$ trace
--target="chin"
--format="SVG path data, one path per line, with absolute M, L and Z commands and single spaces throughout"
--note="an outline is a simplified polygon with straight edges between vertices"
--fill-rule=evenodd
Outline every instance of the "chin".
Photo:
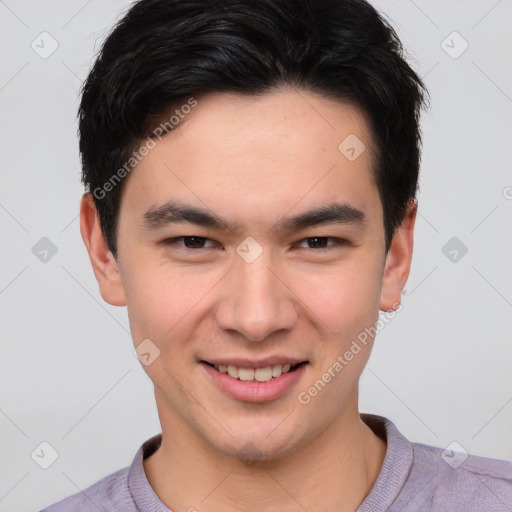
M 239 433 L 233 433 L 233 430 L 227 429 L 232 435 L 227 434 L 223 436 L 223 440 L 210 440 L 210 443 L 214 448 L 228 456 L 237 458 L 247 466 L 254 465 L 258 463 L 270 462 L 281 459 L 289 454 L 293 452 L 299 441 L 297 437 L 297 429 L 288 425 L 286 429 L 282 429 L 278 433 L 276 427 L 279 422 L 270 424 L 252 428 L 246 424 L 238 425 L 236 429 Z

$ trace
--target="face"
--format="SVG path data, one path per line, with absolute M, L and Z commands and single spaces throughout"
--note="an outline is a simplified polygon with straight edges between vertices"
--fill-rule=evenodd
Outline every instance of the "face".
M 372 172 L 371 140 L 366 122 L 358 109 L 305 92 L 284 90 L 257 97 L 245 97 L 224 93 L 198 98 L 198 104 L 179 127 L 158 141 L 127 178 L 120 207 L 117 262 L 92 241 L 96 219 L 87 224 L 83 213 L 82 228 L 104 299 L 113 304 L 127 305 L 134 345 L 149 344 L 152 362 L 144 368 L 154 385 L 162 427 L 180 429 L 206 448 L 233 455 L 248 446 L 255 446 L 263 459 L 283 456 L 338 422 L 357 406 L 357 382 L 371 351 L 371 337 L 355 351 L 353 341 L 377 321 L 379 309 L 392 309 L 393 301 L 397 303 L 409 269 L 411 237 L 405 236 L 393 245 L 386 259 L 382 206 Z M 353 133 L 367 148 L 354 160 L 338 149 L 341 142 Z M 286 363 L 302 363 L 287 372 Z M 239 379 L 221 372 L 229 364 L 231 373 Z M 316 392 L 309 391 L 317 383 Z

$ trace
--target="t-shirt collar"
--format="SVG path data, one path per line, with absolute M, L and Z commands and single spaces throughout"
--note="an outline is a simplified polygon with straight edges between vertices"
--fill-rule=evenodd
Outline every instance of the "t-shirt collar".
M 360 417 L 373 431 L 387 442 L 387 447 L 383 464 L 377 479 L 368 495 L 356 512 L 372 512 L 376 510 L 387 510 L 398 496 L 406 481 L 411 470 L 413 462 L 413 444 L 405 438 L 391 421 L 384 417 L 371 414 L 361 413 Z M 140 512 L 150 510 L 154 512 L 172 512 L 160 500 L 147 480 L 143 465 L 143 460 L 155 452 L 160 446 L 162 439 L 162 434 L 160 433 L 145 441 L 138 450 L 129 469 L 128 486 L 134 502 Z

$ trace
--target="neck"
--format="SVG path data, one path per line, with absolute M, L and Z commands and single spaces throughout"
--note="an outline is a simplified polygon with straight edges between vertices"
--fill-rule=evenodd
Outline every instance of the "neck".
M 283 512 L 305 510 L 312 512 L 331 510 L 343 512 L 355 511 L 370 491 L 381 469 L 387 445 L 360 419 L 356 399 L 355 407 L 339 421 L 333 423 L 317 436 L 297 450 L 282 459 L 243 464 L 239 459 L 220 452 L 198 438 L 189 428 L 185 428 L 176 421 L 169 423 L 162 421 L 162 444 L 156 452 L 144 461 L 144 469 L 149 482 L 162 502 L 174 512 L 196 510 L 203 512 L 263 512 L 279 510 Z

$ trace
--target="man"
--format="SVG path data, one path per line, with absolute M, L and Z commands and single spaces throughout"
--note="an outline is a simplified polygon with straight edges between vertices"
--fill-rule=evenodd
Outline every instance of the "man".
M 131 465 L 45 510 L 200 511 L 475 511 L 503 511 L 512 509 L 512 463 L 472 456 L 457 464 L 446 464 L 440 448 L 410 443 L 387 418 L 358 412 L 358 381 L 371 352 L 379 311 L 396 312 L 411 264 L 420 150 L 419 114 L 427 96 L 421 80 L 403 59 L 401 45 L 394 31 L 367 2 L 358 0 L 143 0 L 135 4 L 110 34 L 85 84 L 80 107 L 80 147 L 86 192 L 81 204 L 81 231 L 103 298 L 112 305 L 127 306 L 134 345 L 153 386 L 163 433 L 143 443 Z

